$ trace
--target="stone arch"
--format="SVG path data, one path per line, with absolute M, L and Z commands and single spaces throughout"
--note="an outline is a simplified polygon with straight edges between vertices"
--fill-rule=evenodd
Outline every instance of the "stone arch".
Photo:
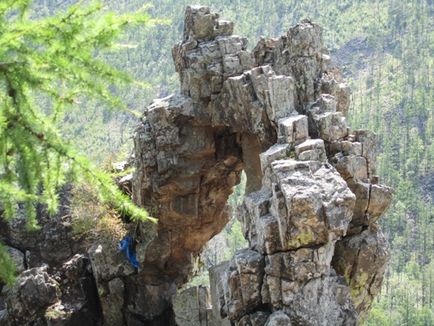
M 221 231 L 228 220 L 226 202 L 244 169 L 248 176 L 247 194 L 241 212 L 245 236 L 249 241 L 249 248 L 241 251 L 229 262 L 212 270 L 211 276 L 214 316 L 222 324 L 226 318 L 234 325 L 262 325 L 284 319 L 296 325 L 320 324 L 351 325 L 369 308 L 376 287 L 380 285 L 388 255 L 384 238 L 375 222 L 391 201 L 391 188 L 377 184 L 373 151 L 374 137 L 367 131 L 350 131 L 345 119 L 349 103 L 349 91 L 323 45 L 320 26 L 305 20 L 290 29 L 279 39 L 261 39 L 251 53 L 247 51 L 247 39 L 232 34 L 234 24 L 220 19 L 206 7 L 192 6 L 186 9 L 183 40 L 172 49 L 175 66 L 180 78 L 181 89 L 179 94 L 156 100 L 147 108 L 135 134 L 135 174 L 133 178 L 133 198 L 140 205 L 148 209 L 159 221 L 158 225 L 141 224 L 137 232 L 137 255 L 142 267 L 137 275 L 127 276 L 123 284 L 132 284 L 122 311 L 127 320 L 152 320 L 170 310 L 171 298 L 177 287 L 186 282 L 192 269 L 192 256 L 197 255 L 208 240 Z M 366 255 L 355 251 L 364 239 L 370 239 Z M 147 309 L 134 310 L 140 301 L 147 304 Z

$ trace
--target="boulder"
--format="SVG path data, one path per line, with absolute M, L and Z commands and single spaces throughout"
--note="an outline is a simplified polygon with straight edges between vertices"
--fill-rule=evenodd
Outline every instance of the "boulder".
M 14 324 L 25 325 L 30 324 L 32 321 L 40 319 L 40 313 L 58 300 L 61 294 L 59 285 L 47 272 L 47 267 L 31 268 L 20 274 L 15 284 L 10 290 L 6 299 L 6 305 L 9 318 Z

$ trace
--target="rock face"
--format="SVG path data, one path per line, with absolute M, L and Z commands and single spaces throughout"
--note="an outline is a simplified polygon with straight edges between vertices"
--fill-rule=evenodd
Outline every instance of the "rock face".
M 232 35 L 233 23 L 222 20 L 206 7 L 192 7 L 186 9 L 183 40 L 173 48 L 173 56 L 181 84 L 181 93 L 157 100 L 146 110 L 135 136 L 136 171 L 132 181 L 133 198 L 159 218 L 158 228 L 142 225 L 137 251 L 144 268 L 139 271 L 145 282 L 160 284 L 169 280 L 177 287 L 186 280 L 192 267 L 192 259 L 209 239 L 221 230 L 227 220 L 226 201 L 242 170 L 248 175 L 247 195 L 239 213 L 250 248 L 239 251 L 231 261 L 215 267 L 210 272 L 214 320 L 235 325 L 355 325 L 366 312 L 380 287 L 388 257 L 387 244 L 376 221 L 387 208 L 391 200 L 392 189 L 379 184 L 375 171 L 375 135 L 367 131 L 350 129 L 345 120 L 349 104 L 349 91 L 323 45 L 320 26 L 306 20 L 289 29 L 287 34 L 277 39 L 261 39 L 252 51 L 248 51 L 246 38 Z
M 85 254 L 85 245 L 74 239 L 71 224 L 71 216 L 69 210 L 70 187 L 68 185 L 60 194 L 61 203 L 58 214 L 50 217 L 43 208 L 38 208 L 37 217 L 42 230 L 31 232 L 25 228 L 25 219 L 20 210 L 17 217 L 7 222 L 0 220 L 0 239 L 9 246 L 9 251 L 17 264 L 19 274 L 13 288 L 0 284 L 0 325 L 11 326 L 43 325 L 70 326 L 76 325 L 91 326 L 96 325 L 101 319 L 101 313 L 96 285 L 89 261 Z
M 212 312 L 210 304 L 208 288 L 201 286 L 189 288 L 177 294 L 173 300 L 173 308 L 176 319 L 177 326 L 207 326 L 212 325 Z
M 29 319 L 37 319 L 37 312 L 56 302 L 60 295 L 60 289 L 58 283 L 50 277 L 44 268 L 33 268 L 22 273 L 14 286 L 11 290 L 11 292 L 7 299 L 8 312 L 14 316 L 14 321 L 17 323 L 23 323 Z
M 320 26 L 306 20 L 289 29 L 286 35 L 276 39 L 261 39 L 252 51 L 248 51 L 246 38 L 232 35 L 234 24 L 220 19 L 206 7 L 193 6 L 186 9 L 183 40 L 173 48 L 173 56 L 181 87 L 180 93 L 153 102 L 145 111 L 134 137 L 134 173 L 118 180 L 123 189 L 158 219 L 159 224 L 144 223 L 125 227 L 134 238 L 139 270 L 133 268 L 112 242 L 97 241 L 89 246 L 72 239 L 70 215 L 65 202 L 57 217 L 51 218 L 42 210 L 37 216 L 42 229 L 39 233 L 26 233 L 23 217 L 0 224 L 0 236 L 16 262 L 20 273 L 17 283 L 10 289 L 0 284 L 0 325 L 160 325 L 199 326 L 355 325 L 365 315 L 380 288 L 388 257 L 388 245 L 376 221 L 390 205 L 393 190 L 379 183 L 375 171 L 375 134 L 364 130 L 350 130 L 345 119 L 349 104 L 349 91 L 323 45 Z M 238 212 L 249 247 L 237 252 L 231 260 L 210 269 L 210 292 L 200 287 L 177 293 L 177 289 L 187 281 L 193 268 L 193 260 L 211 238 L 222 230 L 228 220 L 227 200 L 244 169 L 247 176 L 247 195 Z

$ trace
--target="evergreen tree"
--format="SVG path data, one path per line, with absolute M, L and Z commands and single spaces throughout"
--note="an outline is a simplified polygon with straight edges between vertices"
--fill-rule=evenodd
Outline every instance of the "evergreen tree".
M 117 188 L 110 175 L 95 168 L 90 161 L 75 151 L 62 137 L 56 125 L 65 110 L 90 98 L 117 108 L 127 109 L 120 99 L 113 95 L 111 90 L 136 82 L 126 74 L 114 69 L 100 58 L 102 53 L 119 48 L 115 41 L 130 26 L 154 23 L 144 9 L 136 10 L 134 14 L 117 14 L 106 11 L 101 3 L 95 2 L 88 5 L 79 2 L 63 12 L 40 19 L 29 19 L 27 12 L 32 0 L 1 0 L 0 5 L 0 197 L 2 216 L 6 220 L 15 217 L 18 203 L 23 206 L 29 229 L 37 229 L 35 204 L 45 204 L 50 213 L 55 213 L 58 205 L 57 190 L 69 178 L 82 178 L 97 186 L 101 199 L 138 220 L 152 220 L 145 211 L 137 207 Z M 4 249 L 0 245 L 0 279 L 11 283 L 14 268 Z

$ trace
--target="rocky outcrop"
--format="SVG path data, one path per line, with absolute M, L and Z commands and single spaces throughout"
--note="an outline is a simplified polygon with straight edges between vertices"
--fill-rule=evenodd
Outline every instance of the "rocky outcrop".
M 368 309 L 380 286 L 388 255 L 387 244 L 376 222 L 391 202 L 392 189 L 379 184 L 375 171 L 375 135 L 367 131 L 350 129 L 345 120 L 349 104 L 349 91 L 323 45 L 320 26 L 306 20 L 289 29 L 287 34 L 277 39 L 261 39 L 252 52 L 248 51 L 246 39 L 232 34 L 234 24 L 222 20 L 206 7 L 187 7 L 183 40 L 173 48 L 175 66 L 181 80 L 181 93 L 154 102 L 146 111 L 135 136 L 136 171 L 133 180 L 133 198 L 160 219 L 156 229 L 143 225 L 137 250 L 144 267 L 139 272 L 146 282 L 160 283 L 170 279 L 177 287 L 184 282 L 192 268 L 192 259 L 212 236 L 219 232 L 228 219 L 225 210 L 226 201 L 242 170 L 248 175 L 247 195 L 239 213 L 250 248 L 238 252 L 232 260 L 211 269 L 211 291 L 214 316 L 221 324 L 250 325 L 354 325 Z
M 25 271 L 20 274 L 14 286 L 8 290 L 6 298 L 6 304 L 8 317 L 7 321 L 7 325 L 87 325 L 95 325 L 99 319 L 99 311 L 97 294 L 92 276 L 86 268 L 89 265 L 87 259 L 80 255 L 76 255 L 62 266 L 62 268 L 52 275 L 47 266 L 33 268 Z
M 118 176 L 120 186 L 157 219 L 159 223 L 129 223 L 126 216 L 123 234 L 129 232 L 140 267 L 136 270 L 117 249 L 117 238 L 109 241 L 98 238 L 89 246 L 71 236 L 71 219 L 65 202 L 57 216 L 51 218 L 42 210 L 37 214 L 42 231 L 36 234 L 25 231 L 24 218 L 1 223 L 0 234 L 17 264 L 21 273 L 14 287 L 0 286 L 0 323 L 7 325 L 201 325 L 273 326 L 282 325 L 355 325 L 366 313 L 380 288 L 388 257 L 387 243 L 377 222 L 390 203 L 393 190 L 379 183 L 375 170 L 375 134 L 364 130 L 351 130 L 345 120 L 349 104 L 349 91 L 323 45 L 320 26 L 306 20 L 289 29 L 286 35 L 275 39 L 263 39 L 249 52 L 245 38 L 233 34 L 234 23 L 221 19 L 207 7 L 193 6 L 186 8 L 183 40 L 173 48 L 173 56 L 181 87 L 180 93 L 156 100 L 146 109 L 134 136 L 134 175 Z M 193 269 L 193 261 L 208 241 L 222 230 L 229 218 L 227 201 L 243 170 L 247 176 L 247 194 L 237 213 L 250 246 L 237 252 L 231 260 L 210 269 L 210 292 L 202 287 L 176 292 L 188 280 Z
M 38 223 L 41 228 L 37 231 L 29 231 L 26 227 L 26 220 L 23 212 L 20 208 L 16 218 L 8 221 L 0 220 L 0 238 L 7 246 L 10 253 L 17 265 L 18 276 L 14 286 L 10 288 L 0 283 L 0 325 L 10 326 L 43 325 L 60 325 L 64 326 L 83 325 L 96 325 L 101 319 L 101 314 L 95 280 L 91 269 L 90 262 L 85 253 L 87 246 L 74 237 L 70 209 L 71 188 L 69 184 L 59 193 L 60 203 L 58 214 L 50 217 L 43 207 L 38 207 L 37 214 Z
M 55 303 L 60 296 L 60 289 L 58 283 L 48 275 L 45 268 L 33 268 L 22 273 L 12 289 L 9 291 L 12 292 L 8 295 L 6 303 L 9 308 L 8 311 L 13 317 L 14 322 L 18 324 L 20 323 L 24 324 L 26 321 L 33 320 L 37 321 L 39 311 Z

